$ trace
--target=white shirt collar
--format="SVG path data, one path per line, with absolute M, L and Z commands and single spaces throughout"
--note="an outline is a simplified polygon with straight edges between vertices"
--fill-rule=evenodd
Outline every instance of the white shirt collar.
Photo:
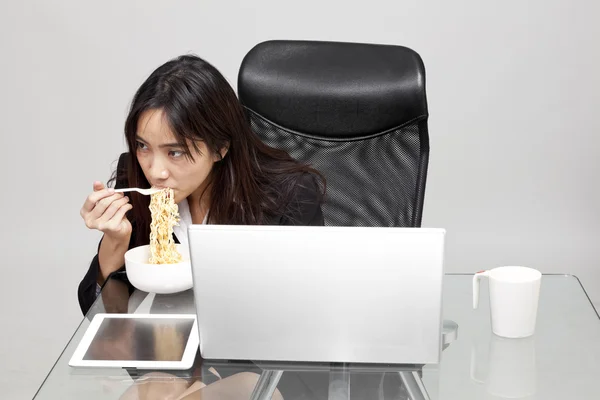
M 180 243 L 187 247 L 188 245 L 188 229 L 192 224 L 192 218 L 187 199 L 183 199 L 178 205 L 180 220 L 178 224 L 173 227 L 173 231 Z M 208 212 L 207 212 L 202 223 L 203 224 L 207 223 Z

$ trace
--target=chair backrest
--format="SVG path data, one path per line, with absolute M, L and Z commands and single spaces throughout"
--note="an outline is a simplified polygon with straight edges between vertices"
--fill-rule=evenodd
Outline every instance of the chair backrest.
M 284 149 L 298 160 L 310 163 L 326 177 L 327 193 L 323 211 L 326 225 L 341 226 L 379 226 L 418 227 L 421 223 L 429 150 L 427 122 L 428 114 L 425 87 L 425 70 L 420 56 L 413 50 L 400 46 L 331 42 L 297 41 L 269 41 L 258 44 L 243 59 L 238 78 L 238 95 L 247 112 L 254 131 L 269 145 Z

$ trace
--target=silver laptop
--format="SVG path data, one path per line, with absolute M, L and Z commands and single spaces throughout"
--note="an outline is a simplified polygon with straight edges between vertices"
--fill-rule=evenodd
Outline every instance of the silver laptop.
M 204 359 L 245 360 L 423 364 L 439 362 L 441 353 L 442 315 L 442 291 L 445 230 L 441 229 L 410 228 L 257 226 L 194 225 L 189 228 L 189 240 L 201 353 Z

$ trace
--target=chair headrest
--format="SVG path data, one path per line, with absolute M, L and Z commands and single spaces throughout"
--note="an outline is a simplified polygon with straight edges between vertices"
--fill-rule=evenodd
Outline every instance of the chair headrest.
M 243 59 L 238 78 L 238 94 L 245 107 L 278 125 L 304 134 L 330 138 L 353 138 L 368 136 L 395 128 L 413 120 L 427 116 L 427 105 L 425 91 L 425 72 L 423 63 L 419 55 L 409 48 L 398 46 L 336 42 L 290 41 L 266 41 L 257 45 Z

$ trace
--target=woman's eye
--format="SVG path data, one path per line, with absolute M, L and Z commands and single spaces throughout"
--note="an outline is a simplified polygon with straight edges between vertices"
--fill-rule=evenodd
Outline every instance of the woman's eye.
M 146 150 L 147 148 L 147 147 L 144 143 L 137 141 L 139 142 L 136 142 L 137 149 L 142 150 Z
M 172 150 L 170 151 L 169 152 L 169 156 L 173 157 L 174 158 L 178 158 L 184 155 L 184 152 L 182 151 Z

